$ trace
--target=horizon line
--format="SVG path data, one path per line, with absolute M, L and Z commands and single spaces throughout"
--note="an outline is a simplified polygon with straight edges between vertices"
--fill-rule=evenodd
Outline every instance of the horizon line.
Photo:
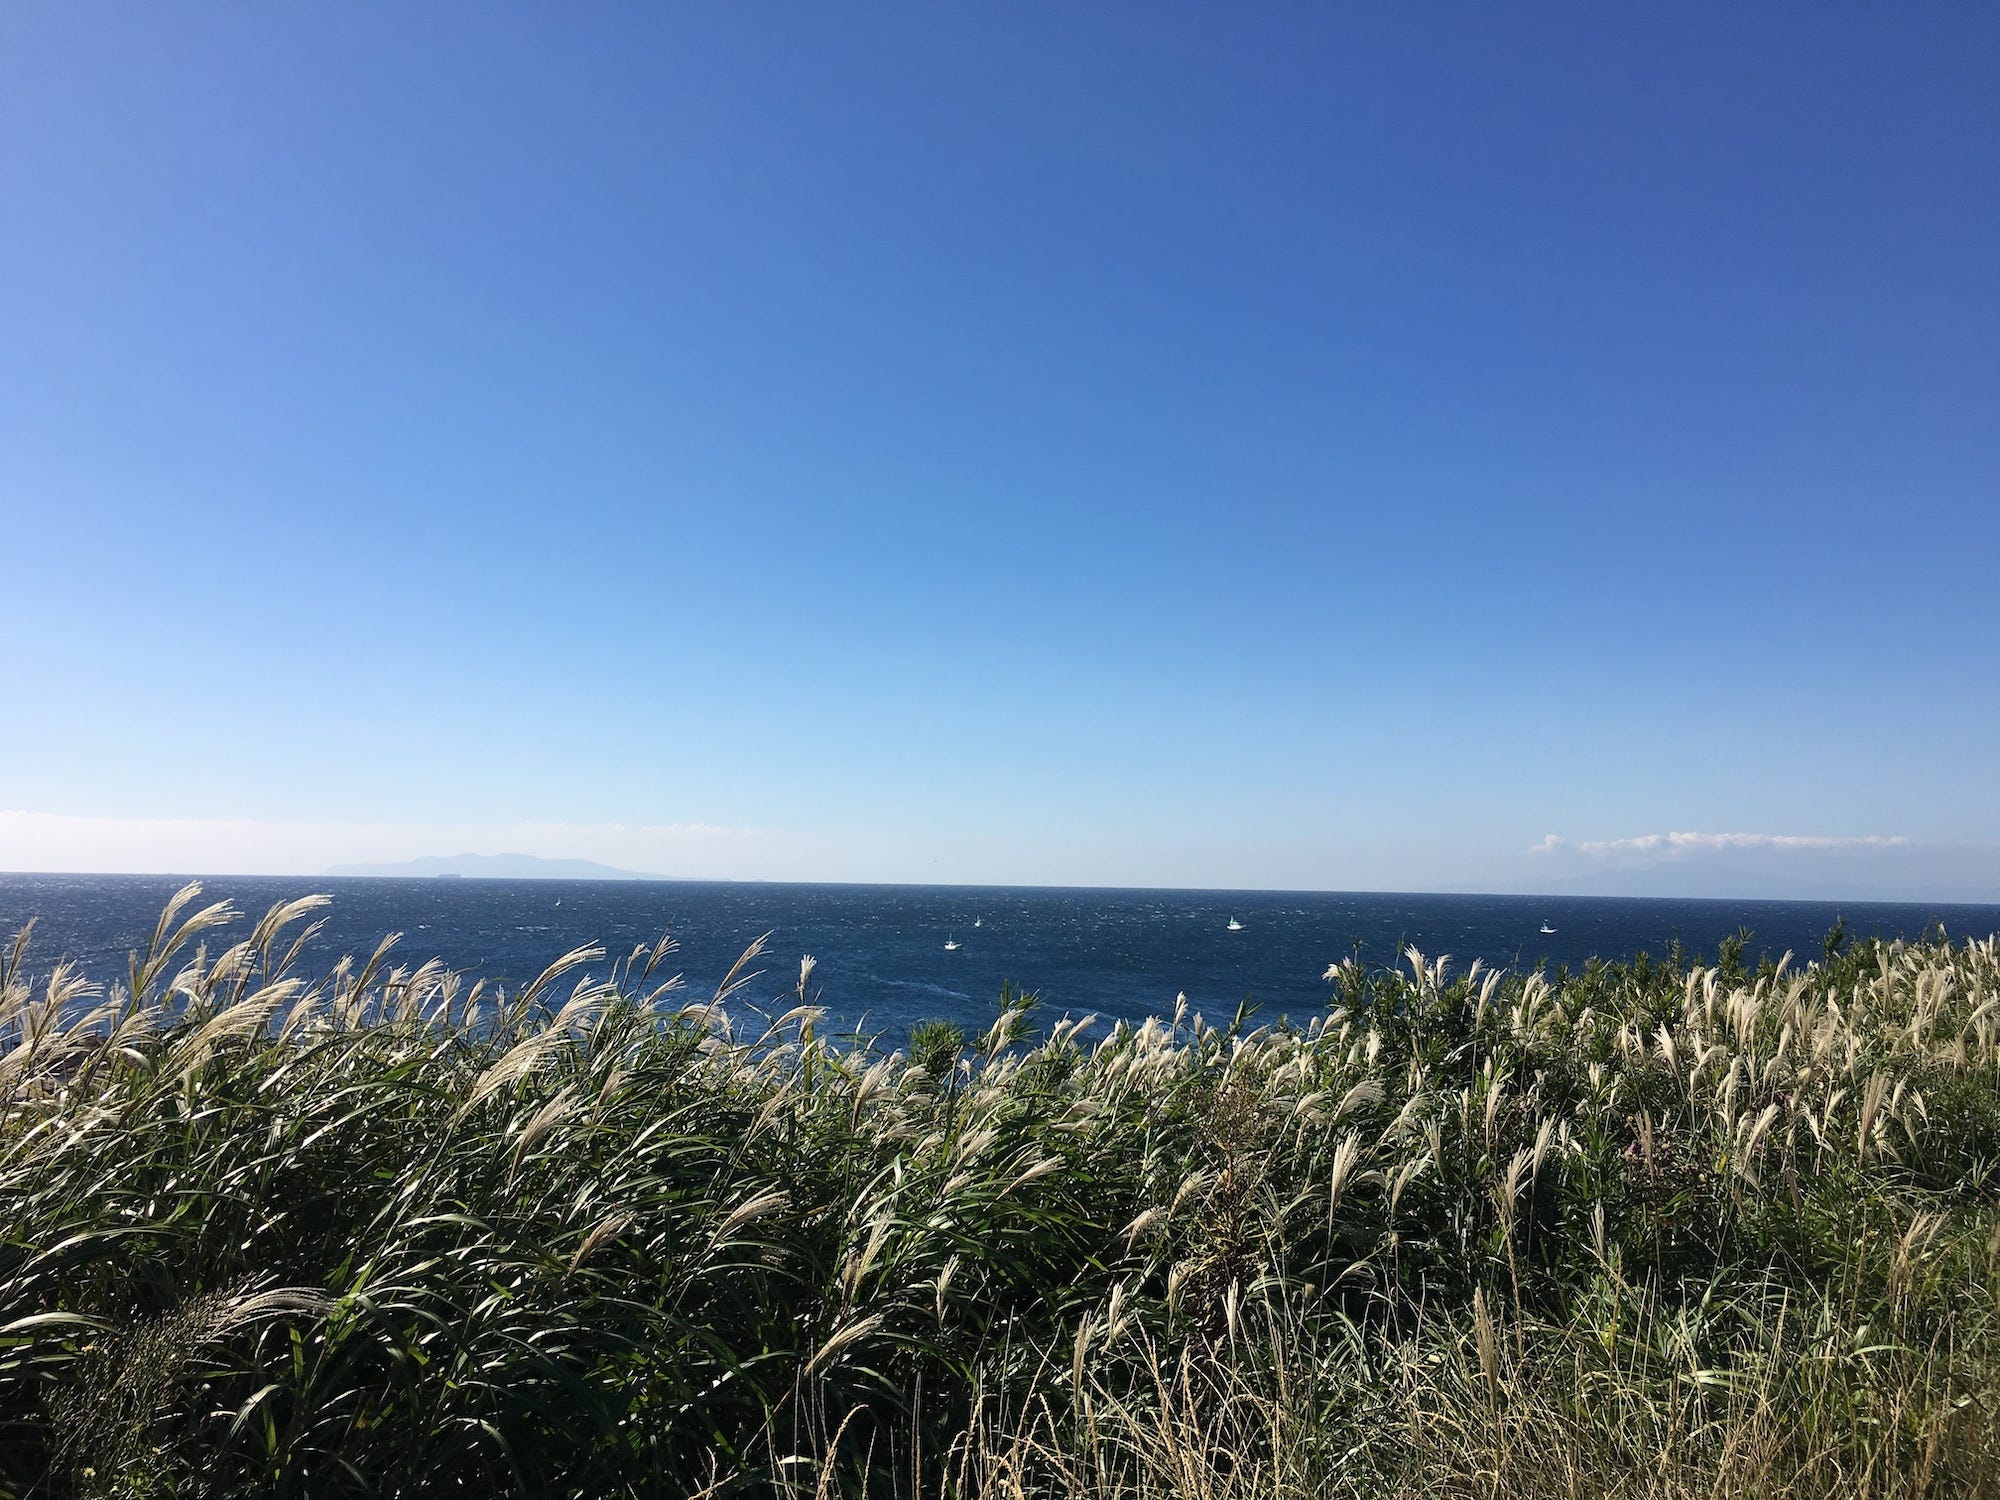
M 659 885 L 767 885 L 774 886 L 1002 891 L 1225 894 L 1229 895 L 1413 897 L 1569 901 L 1754 903 L 1826 906 L 1852 905 L 2000 908 L 2000 890 L 1981 896 L 1922 897 L 1851 894 L 1839 896 L 1689 895 L 1421 888 L 1333 888 L 1298 886 L 1235 886 L 956 882 L 928 880 L 807 880 L 773 877 L 666 876 L 647 873 L 601 876 L 556 876 L 437 873 L 365 874 L 187 870 L 95 871 L 0 869 L 0 879 L 12 878 L 338 881 L 387 880 L 423 883 L 441 880 L 523 884 Z

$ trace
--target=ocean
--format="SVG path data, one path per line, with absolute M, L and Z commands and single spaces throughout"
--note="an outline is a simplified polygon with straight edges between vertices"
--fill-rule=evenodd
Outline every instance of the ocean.
M 1327 1002 L 1326 966 L 1355 953 L 1367 964 L 1392 964 L 1409 945 L 1462 969 L 1476 959 L 1515 970 L 1662 953 L 1677 939 L 1688 953 L 1713 955 L 1722 939 L 1744 927 L 1753 934 L 1747 953 L 1815 957 L 1836 917 L 1856 936 L 1913 937 L 1942 923 L 1957 938 L 2000 931 L 2000 906 L 1578 897 L 539 880 L 205 877 L 203 900 L 230 899 L 245 917 L 208 941 L 222 947 L 273 903 L 316 891 L 334 898 L 305 969 L 319 974 L 347 952 L 365 956 L 386 933 L 401 932 L 395 959 L 411 965 L 436 956 L 452 967 L 517 986 L 570 948 L 596 941 L 614 958 L 670 932 L 681 946 L 665 971 L 684 973 L 690 998 L 707 998 L 751 940 L 771 933 L 757 979 L 735 1004 L 782 1008 L 795 984 L 801 955 L 815 956 L 814 988 L 836 1024 L 899 1044 L 914 1023 L 942 1018 L 977 1027 L 991 1019 L 1004 980 L 1039 994 L 1047 1012 L 1134 1019 L 1173 1011 L 1179 994 L 1212 1019 L 1226 1019 L 1246 1000 L 1264 1017 L 1309 1015 Z M 0 938 L 36 919 L 28 966 L 36 974 L 68 956 L 106 984 L 124 976 L 126 952 L 144 943 L 164 901 L 189 877 L 0 874 Z

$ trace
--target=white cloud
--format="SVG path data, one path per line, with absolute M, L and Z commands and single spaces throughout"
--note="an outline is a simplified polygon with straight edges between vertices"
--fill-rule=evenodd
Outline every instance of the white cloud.
M 1573 844 L 1553 832 L 1529 849 L 1531 853 L 1548 855 L 1570 850 L 1595 861 L 1672 860 L 1698 854 L 1737 850 L 1833 851 L 1906 846 L 1911 842 L 1904 836 L 1825 836 L 1757 833 L 1676 831 Z

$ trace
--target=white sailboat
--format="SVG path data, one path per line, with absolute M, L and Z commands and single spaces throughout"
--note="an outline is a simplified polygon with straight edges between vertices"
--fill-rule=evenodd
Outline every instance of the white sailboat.
M 1243 926 L 1233 915 L 1229 920 L 1226 930 L 1233 932 L 1244 930 Z
M 1542 935 L 1552 935 L 1556 933 L 1557 929 L 1545 920 L 1539 930 Z
M 961 946 L 955 937 L 949 937 L 944 946 L 946 951 L 957 951 Z

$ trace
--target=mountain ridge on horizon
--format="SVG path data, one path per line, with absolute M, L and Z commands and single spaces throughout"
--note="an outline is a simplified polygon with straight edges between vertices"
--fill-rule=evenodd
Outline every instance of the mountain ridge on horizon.
M 342 864 L 329 867 L 324 873 L 330 877 L 450 877 L 504 879 L 587 879 L 633 881 L 669 881 L 687 878 L 622 869 L 586 859 L 557 859 L 512 852 L 496 854 L 429 855 L 396 862 Z

